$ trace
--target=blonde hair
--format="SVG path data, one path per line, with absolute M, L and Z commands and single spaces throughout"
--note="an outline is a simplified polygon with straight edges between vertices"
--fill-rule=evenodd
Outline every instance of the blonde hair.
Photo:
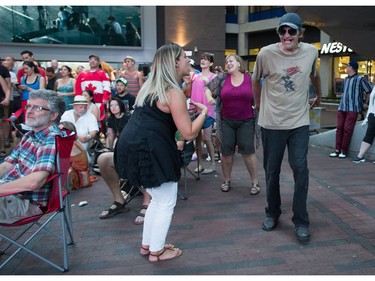
M 230 57 L 232 57 L 240 64 L 239 69 L 239 70 L 241 73 L 245 73 L 246 71 L 246 67 L 244 62 L 242 58 L 236 54 L 232 54 L 228 55 L 225 59 L 225 65 L 227 61 Z
M 161 104 L 166 105 L 169 103 L 168 99 L 166 94 L 172 90 L 176 90 L 182 93 L 182 91 L 179 84 L 177 71 L 176 68 L 176 63 L 180 58 L 181 53 L 182 49 L 179 45 L 175 44 L 168 44 L 159 48 L 156 53 L 153 60 L 150 75 L 149 77 L 143 85 L 138 94 L 134 105 L 142 107 L 149 98 L 152 105 L 155 101 L 159 100 Z

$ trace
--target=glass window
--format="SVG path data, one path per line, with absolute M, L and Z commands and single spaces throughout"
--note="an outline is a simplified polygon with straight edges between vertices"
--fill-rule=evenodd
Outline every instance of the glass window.
M 0 41 L 4 43 L 18 43 L 57 44 L 91 45 L 110 46 L 142 46 L 141 33 L 141 7 L 137 6 L 0 6 L 0 15 L 3 21 L 7 23 L 0 26 Z

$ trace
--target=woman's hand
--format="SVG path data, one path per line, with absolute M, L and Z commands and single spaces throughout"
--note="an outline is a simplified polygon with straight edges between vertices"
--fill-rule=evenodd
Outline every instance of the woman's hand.
M 216 102 L 214 98 L 212 97 L 211 96 L 208 100 L 208 102 L 210 105 L 214 105 Z
M 191 100 L 190 103 L 191 105 L 195 106 L 198 110 L 198 112 L 203 112 L 207 114 L 208 110 L 207 106 L 205 106 L 205 105 Z

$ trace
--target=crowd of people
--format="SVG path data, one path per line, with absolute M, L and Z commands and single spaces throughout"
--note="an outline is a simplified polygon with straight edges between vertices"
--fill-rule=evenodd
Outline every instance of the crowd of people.
M 29 191 L 20 176 L 33 179 L 31 195 L 17 200 L 16 206 L 9 207 L 9 201 L 0 201 L 0 219 L 11 216 L 7 208 L 19 209 L 17 216 L 38 211 L 39 199 L 45 179 L 52 170 L 51 157 L 45 160 L 43 155 L 53 150 L 50 137 L 56 133 L 57 126 L 76 132 L 77 137 L 71 155 L 71 185 L 76 189 L 91 185 L 97 178 L 89 176 L 89 164 L 95 165 L 108 187 L 114 201 L 110 207 L 99 214 L 100 219 L 106 219 L 125 211 L 125 198 L 119 183 L 124 179 L 131 186 L 138 187 L 143 196 L 142 207 L 134 223 L 144 225 L 140 253 L 152 262 L 176 258 L 182 254 L 182 250 L 166 242 L 176 202 L 181 171 L 180 146 L 175 138 L 178 131 L 178 142 L 196 141 L 199 163 L 203 163 L 202 143 L 206 145 L 210 163 L 208 167 L 198 166 L 196 170 L 205 175 L 216 173 L 215 151 L 220 151 L 223 182 L 220 187 L 222 192 L 229 192 L 236 183 L 231 177 L 235 152 L 240 153 L 249 176 L 248 191 L 249 195 L 258 195 L 262 189 L 258 176 L 256 149 L 260 137 L 263 145 L 263 163 L 267 201 L 262 229 L 266 231 L 274 230 L 281 215 L 280 173 L 284 152 L 287 147 L 289 161 L 294 177 L 293 215 L 291 219 L 295 227 L 296 238 L 303 243 L 310 239 L 310 222 L 307 206 L 309 175 L 307 158 L 309 137 L 309 108 L 320 105 L 321 95 L 320 78 L 317 69 L 318 52 L 315 46 L 301 42 L 305 31 L 301 18 L 296 13 L 287 13 L 281 18 L 277 28 L 278 42 L 264 47 L 259 52 L 251 75 L 242 58 L 234 53 L 225 57 L 225 70 L 218 66 L 214 68 L 214 55 L 207 52 L 201 54 L 199 64 L 201 71 L 197 71 L 181 46 L 169 43 L 158 49 L 153 60 L 151 70 L 147 79 L 138 71 L 134 57 L 126 56 L 121 72 L 112 69 L 95 54 L 89 56 L 89 70 L 77 69 L 75 77 L 72 69 L 65 64 L 60 69 L 55 59 L 45 71 L 35 62 L 33 53 L 27 50 L 21 53 L 24 66 L 17 72 L 14 68 L 14 59 L 6 56 L 0 69 L 1 121 L 20 108 L 30 129 L 0 167 L 0 196 L 15 186 L 8 181 L 19 181 L 19 192 Z M 368 100 L 369 108 L 363 124 L 368 124 L 368 129 L 355 162 L 364 162 L 364 155 L 373 142 L 375 121 L 375 88 L 357 74 L 358 64 L 353 60 L 347 67 L 348 77 L 344 82 L 344 94 L 339 108 L 336 149 L 330 156 L 345 158 L 355 122 L 362 109 L 363 93 L 371 94 Z M 20 151 L 26 150 L 35 136 L 48 142 L 41 153 L 29 159 L 46 169 L 22 167 L 16 164 Z M 0 132 L 0 157 L 6 157 L 5 147 L 11 140 L 10 127 L 2 126 Z M 101 130 L 105 136 L 104 148 L 95 160 L 89 152 L 93 142 L 100 142 L 98 135 Z M 308 95 L 310 84 L 314 89 L 316 97 L 310 100 Z M 347 100 L 354 101 L 353 105 L 347 104 Z M 215 128 L 215 139 L 211 138 Z

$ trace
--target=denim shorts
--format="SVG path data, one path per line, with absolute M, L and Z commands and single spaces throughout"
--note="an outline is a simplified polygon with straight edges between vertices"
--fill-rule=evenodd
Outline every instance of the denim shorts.
M 207 114 L 206 119 L 202 127 L 202 129 L 205 129 L 211 126 L 212 127 L 215 122 L 215 119 L 210 116 L 208 116 Z
M 238 148 L 238 152 L 242 154 L 254 154 L 255 152 L 254 142 L 255 126 L 254 119 L 252 118 L 247 119 L 238 121 L 226 118 L 223 117 L 221 122 L 222 140 L 221 148 L 224 155 L 230 155 L 235 153 L 235 148 L 237 144 Z

